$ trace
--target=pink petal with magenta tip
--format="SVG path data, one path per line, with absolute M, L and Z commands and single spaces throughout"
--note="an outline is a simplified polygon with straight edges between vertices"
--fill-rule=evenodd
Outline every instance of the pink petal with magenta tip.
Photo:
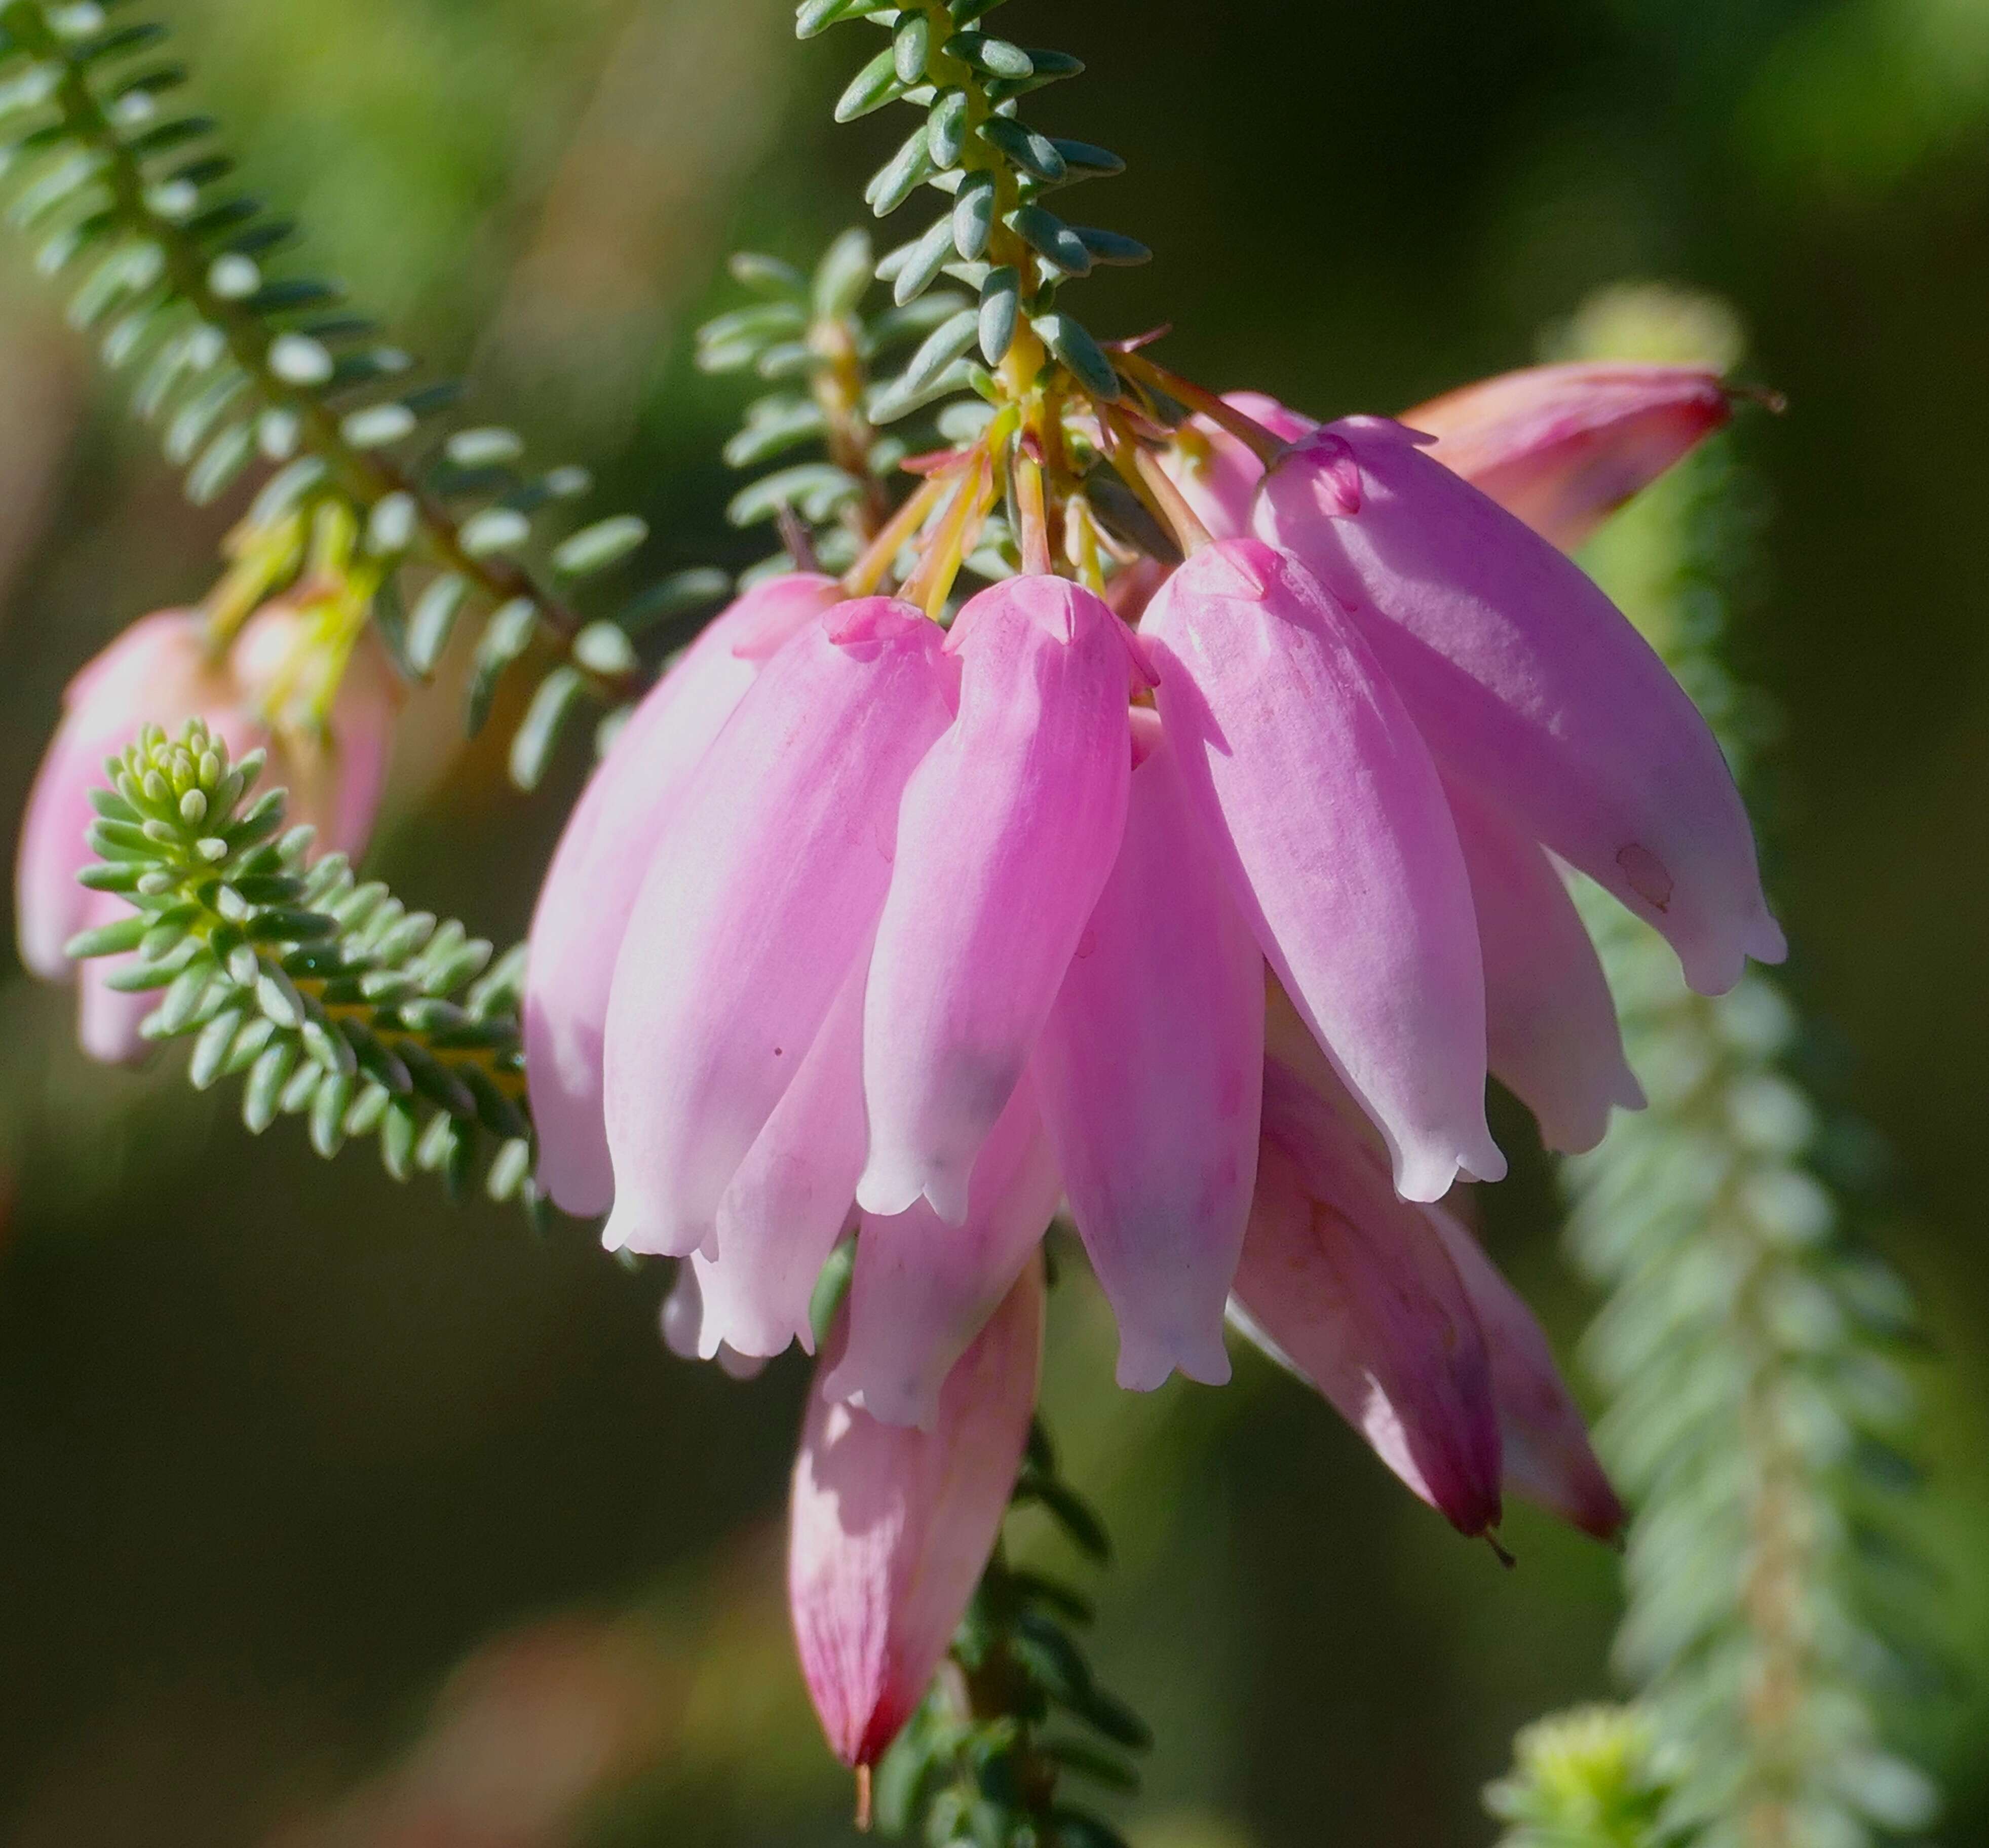
M 1134 713 L 1143 760 L 1133 773 L 1127 824 L 1118 860 L 1081 941 L 1037 1048 L 1033 1067 L 1048 1129 L 1076 1224 L 1120 1329 L 1118 1383 L 1137 1391 L 1157 1388 L 1177 1367 L 1189 1378 L 1218 1385 L 1230 1377 L 1223 1316 L 1250 1209 L 1256 1167 L 1264 1044 L 1265 979 L 1262 956 L 1192 817 L 1174 756 L 1152 713 Z
M 1470 1231 L 1442 1210 L 1432 1208 L 1428 1215 L 1455 1263 L 1484 1334 L 1502 1433 L 1505 1485 L 1583 1532 L 1607 1542 L 1616 1539 L 1628 1518 L 1590 1445 L 1586 1425 L 1559 1370 L 1544 1333 L 1528 1306 L 1496 1269 Z
M 1468 1535 L 1482 1533 L 1500 1521 L 1501 1439 L 1486 1343 L 1458 1269 L 1424 1210 L 1394 1197 L 1384 1170 L 1347 1130 L 1330 1105 L 1274 1061 L 1266 1072 L 1264 1140 L 1257 1196 L 1235 1290 L 1242 1329 L 1321 1393 L 1365 1438 L 1404 1484 Z
M 1054 1214 L 1062 1190 L 1032 1079 L 1025 1075 L 984 1143 L 973 1172 L 965 1223 L 950 1227 L 923 1200 L 896 1217 L 862 1216 L 849 1302 L 849 1338 L 845 1356 L 828 1376 L 826 1389 L 836 1396 L 858 1399 L 872 1416 L 889 1423 L 932 1427 L 940 1413 L 942 1383 L 1034 1254 Z
M 788 1577 L 791 1609 L 805 1680 L 832 1749 L 849 1765 L 875 1764 L 922 1701 L 992 1552 L 1027 1443 L 1040 1374 L 1044 1308 L 1042 1267 L 1031 1263 L 946 1379 L 930 1431 L 885 1423 L 842 1399 L 827 1383 L 842 1349 L 840 1328 L 825 1349 L 808 1407 L 792 1486 Z
M 1385 419 L 1359 417 L 1330 426 L 1279 465 L 1259 492 L 1255 522 L 1262 537 L 1299 555 L 1352 614 L 1432 749 L 1452 775 L 1486 797 L 1516 826 L 1598 881 L 1672 941 L 1693 987 L 1722 993 L 1737 982 L 1747 956 L 1780 961 L 1786 947 L 1762 895 L 1750 825 L 1728 767 L 1707 725 L 1646 641 L 1578 567 L 1491 500 L 1422 452 L 1429 440 Z M 1360 465 L 1364 498 L 1357 516 L 1337 518 L 1322 503 L 1320 473 L 1306 459 L 1310 443 L 1350 444 Z
M 912 777 L 903 800 L 897 860 L 878 935 L 866 1013 L 865 1075 L 872 1146 L 857 1197 L 867 1212 L 900 1214 L 923 1196 L 949 1224 L 963 1221 L 974 1159 L 1020 1079 L 1120 844 L 1130 772 L 1127 694 L 1137 662 L 1121 624 L 1095 595 L 1063 580 L 1041 577 L 1012 579 L 978 595 L 960 615 L 947 645 L 962 667 L 957 719 Z
M 1211 546 L 1177 571 L 1147 612 L 1141 631 L 1160 673 L 1159 709 L 1180 761 L 1191 804 L 1268 959 L 1339 1072 L 1389 1142 L 1401 1192 L 1415 1200 L 1440 1199 L 1462 1171 L 1489 1180 L 1506 1166 L 1485 1123 L 1485 997 L 1470 888 L 1448 804 L 1430 754 L 1365 641 L 1302 565 L 1262 542 L 1243 538 Z
M 837 606 L 770 660 L 685 787 L 658 841 L 622 942 L 610 994 L 604 1065 L 605 1122 L 617 1191 L 605 1238 L 611 1246 L 683 1256 L 707 1244 L 726 1190 L 808 1054 L 852 967 L 875 931 L 897 848 L 899 807 L 907 778 L 949 722 L 951 675 L 940 629 L 909 606 L 879 597 Z
M 602 1069 L 606 1016 L 616 958 L 655 846 L 683 788 L 771 654 L 834 603 L 840 592 L 832 579 L 795 575 L 750 591 L 712 622 L 632 713 L 571 813 L 541 889 L 530 932 L 531 955 L 524 1005 L 527 1072 L 539 1148 L 538 1180 L 562 1210 L 585 1218 L 607 1212 L 615 1193 L 604 1119 Z

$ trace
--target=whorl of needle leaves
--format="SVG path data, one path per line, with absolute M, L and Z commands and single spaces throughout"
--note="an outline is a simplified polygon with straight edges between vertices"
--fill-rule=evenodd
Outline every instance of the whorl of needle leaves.
M 698 331 L 697 363 L 711 374 L 751 371 L 777 389 L 751 403 L 723 455 L 738 469 L 782 463 L 752 481 L 734 498 L 727 513 L 734 524 L 748 528 L 790 514 L 805 523 L 815 560 L 830 571 L 845 570 L 887 521 L 900 496 L 899 466 L 913 446 L 904 435 L 880 431 L 889 388 L 872 382 L 877 363 L 927 336 L 971 304 L 959 290 L 936 289 L 872 313 L 865 306 L 876 267 L 868 232 L 852 228 L 832 242 L 810 276 L 773 256 L 742 252 L 731 261 L 733 277 L 759 299 L 709 321 Z M 1018 565 L 1010 522 L 999 512 L 988 520 L 967 568 L 989 580 L 1010 574 Z M 933 421 L 935 440 L 956 447 L 974 441 L 993 413 L 986 400 L 974 395 L 944 404 Z M 741 584 L 795 567 L 785 549 L 742 574 Z M 927 398 L 904 408 L 900 418 L 957 389 L 958 377 L 943 374 Z M 819 459 L 789 460 L 803 445 L 820 445 Z
M 1073 1632 L 1092 1621 L 1091 1606 L 1081 1593 L 1055 1578 L 1013 1565 L 998 1545 L 931 1691 L 877 1770 L 877 1821 L 883 1833 L 900 1839 L 919 1836 L 933 1848 L 1126 1848 L 1120 1835 L 1103 1819 L 1066 1797 L 1062 1781 L 1074 1775 L 1116 1792 L 1137 1792 L 1139 1777 L 1125 1756 L 1150 1749 L 1152 1734 L 1135 1712 L 1099 1685 Z M 1098 1517 L 1062 1478 L 1048 1431 L 1037 1420 L 1011 1505 L 1042 1507 L 1076 1550 L 1101 1565 L 1110 1561 L 1110 1541 Z
M 86 885 L 126 898 L 134 915 L 80 936 L 68 946 L 74 958 L 130 957 L 110 978 L 116 988 L 161 996 L 144 1030 L 153 1040 L 191 1039 L 191 1081 L 204 1090 L 231 1076 L 244 1076 L 243 1122 L 259 1134 L 281 1115 L 307 1116 L 313 1146 L 328 1159 L 350 1138 L 378 1136 L 386 1167 L 398 1180 L 417 1169 L 439 1174 L 458 1192 L 484 1166 L 486 1192 L 541 1210 L 530 1175 L 532 1150 L 518 1018 L 523 947 L 493 964 L 493 946 L 426 913 L 410 912 L 380 884 L 359 885 L 342 856 L 309 862 L 312 829 L 285 829 L 285 792 L 252 793 L 263 762 L 258 751 L 231 765 L 225 745 L 196 721 L 175 740 L 154 726 L 107 767 L 109 787 L 96 792 L 91 846 L 100 861 L 82 875 Z
M 48 277 L 77 276 L 69 315 L 113 371 L 135 372 L 134 408 L 159 429 L 194 502 L 214 502 L 258 462 L 274 469 L 252 504 L 235 545 L 257 596 L 280 590 L 303 564 L 312 508 L 329 499 L 347 506 L 364 534 L 362 564 L 379 631 L 413 676 L 431 675 L 466 613 L 482 619 L 467 723 L 481 726 L 499 678 L 539 639 L 558 650 L 513 758 L 519 781 L 536 783 L 564 721 L 585 696 L 612 706 L 639 692 L 642 677 L 633 641 L 647 626 L 717 601 L 729 585 L 708 571 L 679 575 L 652 587 L 606 620 L 590 618 L 575 601 L 588 583 L 629 558 L 647 538 L 643 520 L 622 514 L 561 533 L 557 516 L 591 490 L 588 471 L 571 466 L 529 471 L 521 438 L 505 428 L 452 428 L 445 418 L 459 393 L 450 381 L 411 385 L 415 363 L 327 280 L 273 272 L 298 228 L 240 190 L 214 119 L 178 102 L 188 72 L 161 56 L 166 26 L 125 19 L 127 0 L 8 0 L 0 5 L 0 177 L 10 223 L 34 241 L 36 267 Z
M 920 300 L 942 274 L 964 282 L 977 296 L 937 319 L 901 375 L 879 391 L 872 415 L 881 424 L 974 381 L 973 353 L 991 367 L 1000 367 L 1025 323 L 1083 390 L 1110 400 L 1122 389 L 1110 359 L 1091 333 L 1057 302 L 1062 285 L 1103 265 L 1144 263 L 1151 254 L 1143 244 L 1116 232 L 1069 223 L 1044 202 L 1081 181 L 1122 172 L 1123 161 L 1102 147 L 1045 134 L 1022 120 L 1022 98 L 1083 71 L 1083 63 L 1066 52 L 1021 46 L 981 29 L 1003 0 L 926 0 L 897 8 L 865 0 L 802 0 L 797 30 L 805 39 L 845 20 L 862 19 L 886 31 L 889 41 L 852 80 L 835 109 L 838 120 L 849 122 L 898 101 L 917 109 L 920 121 L 868 184 L 865 199 L 880 219 L 893 213 L 924 187 L 939 191 L 949 203 L 918 235 L 888 254 L 877 268 L 900 308 Z

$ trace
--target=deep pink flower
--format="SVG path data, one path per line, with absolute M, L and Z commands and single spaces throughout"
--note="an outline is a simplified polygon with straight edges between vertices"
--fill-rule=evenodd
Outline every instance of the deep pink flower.
M 80 1041 L 90 1056 L 110 1063 L 132 1060 L 145 1049 L 139 1025 L 159 1003 L 157 993 L 123 994 L 107 981 L 129 959 L 99 959 L 77 971 L 63 954 L 73 936 L 129 914 L 122 899 L 84 889 L 76 878 L 93 858 L 86 839 L 94 816 L 90 792 L 105 784 L 105 764 L 152 723 L 172 733 L 198 717 L 239 756 L 259 746 L 270 752 L 269 783 L 289 788 L 292 820 L 317 826 L 325 848 L 357 855 L 369 836 L 384 784 L 398 694 L 388 665 L 370 635 L 354 653 L 322 738 L 289 728 L 273 732 L 267 710 L 297 639 L 300 617 L 280 604 L 258 614 L 231 647 L 216 655 L 198 612 L 158 612 L 131 626 L 76 676 L 65 696 L 63 716 L 36 778 L 23 823 L 16 868 L 16 920 L 22 959 L 32 972 L 52 982 L 80 981 Z
M 1280 996 L 1272 1007 L 1272 1054 L 1266 1068 L 1261 1178 L 1235 1288 L 1235 1320 L 1266 1351 L 1319 1389 L 1409 1488 L 1469 1535 L 1498 1523 L 1502 1489 L 1518 1493 L 1598 1538 L 1614 1538 L 1625 1515 L 1589 1445 L 1584 1425 L 1537 1323 L 1469 1233 L 1445 1209 L 1402 1202 L 1388 1185 L 1386 1157 L 1357 1106 L 1347 1098 Z
M 831 1337 L 810 1401 L 793 1484 L 789 1560 L 790 1603 L 806 1680 L 832 1748 L 850 1765 L 874 1764 L 923 1697 L 991 1553 L 1022 1460 L 1035 1402 L 1042 1348 L 1044 1291 L 1041 1264 L 1031 1262 L 946 1378 L 933 1429 L 889 1425 L 842 1400 L 828 1381 L 842 1356 L 842 1331 Z
M 1581 363 L 1547 365 L 1511 372 L 1462 388 L 1403 414 L 1402 424 L 1439 439 L 1428 453 L 1562 550 L 1574 550 L 1611 513 L 1731 419 L 1731 400 L 1718 377 L 1695 368 L 1653 364 Z
M 616 957 L 649 859 L 678 795 L 767 658 L 837 597 L 833 580 L 799 575 L 778 579 L 743 596 L 710 625 L 632 715 L 571 814 L 542 888 L 530 936 L 533 950 L 524 1008 L 530 1095 L 538 1134 L 540 1183 L 561 1209 L 585 1217 L 606 1213 L 615 1194 L 602 1115 L 602 1057 L 608 997 Z

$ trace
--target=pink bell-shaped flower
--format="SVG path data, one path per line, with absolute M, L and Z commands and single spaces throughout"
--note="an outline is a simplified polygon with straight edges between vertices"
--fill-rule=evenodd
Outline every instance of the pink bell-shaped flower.
M 683 787 L 657 838 L 616 959 L 605 1034 L 603 1103 L 615 1193 L 605 1238 L 611 1247 L 683 1257 L 713 1243 L 727 1190 L 805 1061 L 852 969 L 873 942 L 898 851 L 899 809 L 909 778 L 951 720 L 955 675 L 939 628 L 911 606 L 878 597 L 839 604 L 808 624 L 767 663 Z
M 1454 1262 L 1422 1209 L 1397 1199 L 1385 1173 L 1321 1097 L 1275 1060 L 1266 1071 L 1264 1143 L 1256 1199 L 1235 1288 L 1237 1308 L 1272 1351 L 1322 1393 L 1412 1491 L 1467 1535 L 1479 1535 L 1499 1523 L 1502 1453 L 1491 1367 L 1478 1320 Z
M 32 973 L 53 982 L 80 982 L 80 1038 L 86 1053 L 107 1063 L 130 1061 L 145 1049 L 139 1025 L 158 1004 L 156 993 L 124 994 L 107 981 L 129 959 L 102 958 L 76 973 L 63 953 L 71 936 L 129 914 L 122 899 L 82 888 L 77 876 L 93 860 L 86 838 L 94 817 L 90 793 L 105 784 L 105 763 L 152 723 L 172 733 L 198 717 L 239 756 L 258 747 L 270 752 L 267 782 L 290 789 L 291 820 L 317 826 L 324 848 L 357 855 L 370 834 L 384 784 L 399 692 L 377 642 L 368 635 L 354 651 L 322 736 L 288 728 L 273 732 L 266 712 L 299 636 L 299 613 L 280 604 L 258 614 L 230 648 L 216 654 L 198 611 L 161 611 L 135 623 L 76 675 L 66 694 L 63 717 L 40 767 L 24 819 L 16 867 L 16 918 L 22 960 Z
M 1116 855 L 1123 832 L 1131 767 L 1127 694 L 1136 664 L 1124 626 L 1100 598 L 1065 580 L 1041 576 L 1011 579 L 976 596 L 960 614 L 946 645 L 962 669 L 957 718 L 907 785 L 890 888 L 879 926 L 866 1007 L 864 1085 L 869 1115 L 870 1152 L 857 1197 L 866 1212 L 896 1216 L 924 1196 L 945 1223 L 962 1224 L 975 1158 L 1018 1085 Z
M 793 1481 L 789 1559 L 790 1603 L 805 1677 L 832 1747 L 851 1766 L 874 1765 L 916 1709 L 944 1656 L 992 1551 L 1027 1444 L 1041 1366 L 1045 1286 L 1040 1263 L 1032 1261 L 946 1378 L 931 1430 L 889 1425 L 842 1400 L 826 1383 L 842 1355 L 840 1328 L 826 1346 L 809 1405 Z
M 1367 640 L 1299 563 L 1261 541 L 1245 537 L 1214 544 L 1175 572 L 1145 614 L 1140 630 L 1160 677 L 1157 701 L 1191 806 L 1261 948 L 1340 1074 L 1389 1143 L 1398 1188 L 1411 1200 L 1439 1200 L 1460 1173 L 1496 1180 L 1506 1168 L 1485 1122 L 1486 1004 L 1471 887 L 1443 789 L 1429 752 Z
M 1738 980 L 1747 956 L 1778 961 L 1786 946 L 1762 895 L 1750 824 L 1718 744 L 1696 709 L 1639 633 L 1577 566 L 1485 496 L 1423 453 L 1430 440 L 1386 419 L 1357 416 L 1302 438 L 1264 480 L 1252 519 L 1260 536 L 1303 560 L 1351 617 L 1445 770 L 1484 797 L 1516 826 L 1599 882 L 1672 942 L 1691 983 L 1703 993 L 1723 993 Z
M 569 817 L 540 896 L 530 932 L 531 959 L 524 1004 L 527 1066 L 539 1150 L 539 1181 L 557 1206 L 581 1217 L 605 1213 L 615 1193 L 603 1115 L 602 1061 L 608 997 L 617 956 L 652 855 L 680 792 L 769 658 L 840 595 L 833 579 L 799 574 L 779 578 L 747 593 L 712 622 L 632 713 Z
M 1264 958 L 1193 813 L 1179 764 L 1154 712 L 1134 712 L 1135 754 L 1127 827 L 1117 861 L 1070 964 L 1035 1056 L 1038 1092 L 1076 1225 L 1120 1328 L 1120 1383 L 1136 1390 L 1156 1388 L 1174 1370 L 1212 1385 L 1229 1378 L 1222 1321 L 1255 1183 L 1264 1034 Z
M 1625 1515 L 1590 1446 L 1584 1424 L 1537 1321 L 1468 1231 L 1445 1209 L 1402 1202 L 1389 1187 L 1384 1152 L 1279 995 L 1273 997 L 1259 1185 L 1237 1282 L 1232 1318 L 1269 1353 L 1320 1390 L 1410 1488 L 1469 1535 L 1497 1524 L 1501 1491 L 1519 1494 L 1598 1538 L 1614 1539 Z

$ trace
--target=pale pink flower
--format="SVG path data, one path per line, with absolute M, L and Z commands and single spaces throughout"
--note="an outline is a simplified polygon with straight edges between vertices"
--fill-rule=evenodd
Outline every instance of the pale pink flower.
M 1261 537 L 1303 559 L 1358 626 L 1441 763 L 1527 834 L 1596 881 L 1671 940 L 1695 989 L 1721 993 L 1738 982 L 1747 956 L 1779 961 L 1786 946 L 1762 896 L 1750 827 L 1730 770 L 1707 725 L 1648 644 L 1577 565 L 1422 450 L 1428 440 L 1385 418 L 1347 418 L 1300 440 L 1259 488 L 1252 522 Z
M 1394 1157 L 1397 1184 L 1409 1198 L 1439 1200 L 1462 1173 L 1496 1180 L 1506 1166 L 1485 1123 L 1486 1004 L 1470 885 L 1442 787 L 1428 748 L 1364 636 L 1296 560 L 1259 540 L 1242 537 L 1214 544 L 1177 570 L 1147 611 L 1140 629 L 1160 675 L 1158 702 L 1193 808 L 1263 952 L 1350 1088 L 1374 1118 Z
M 630 716 L 573 811 L 541 890 L 530 936 L 533 951 L 524 1000 L 524 1036 L 530 1100 L 537 1132 L 540 1184 L 561 1209 L 584 1217 L 606 1213 L 615 1193 L 601 1113 L 604 1030 L 615 960 L 652 849 L 680 791 L 769 657 L 837 595 L 832 579 L 799 575 L 778 579 L 743 596 L 710 625 Z
M 919 1704 L 951 1640 L 992 1549 L 1025 1448 L 1040 1371 L 1045 1292 L 1040 1263 L 1029 1264 L 946 1378 L 931 1430 L 888 1424 L 839 1398 L 828 1381 L 843 1349 L 840 1328 L 827 1345 L 809 1404 L 793 1483 L 788 1563 L 791 1604 L 805 1679 L 832 1748 L 850 1765 L 873 1765 Z
M 77 970 L 63 953 L 72 936 L 130 914 L 122 899 L 84 889 L 77 877 L 94 859 L 86 838 L 94 817 L 90 794 L 107 783 L 106 764 L 150 724 L 176 733 L 189 719 L 202 719 L 237 756 L 259 746 L 271 753 L 267 781 L 290 788 L 292 821 L 317 825 L 324 848 L 356 855 L 369 837 L 384 783 L 398 694 L 390 668 L 370 635 L 354 652 L 323 736 L 286 728 L 273 733 L 267 712 L 303 620 L 290 607 L 274 604 L 255 618 L 229 649 L 215 653 L 198 612 L 161 611 L 133 624 L 75 677 L 65 696 L 63 716 L 36 778 L 24 820 L 16 866 L 16 918 L 21 956 L 31 971 L 49 981 L 80 983 L 80 1041 L 90 1056 L 110 1063 L 131 1061 L 145 1049 L 139 1025 L 158 1004 L 157 993 L 124 994 L 108 983 L 129 958 L 99 959 Z

